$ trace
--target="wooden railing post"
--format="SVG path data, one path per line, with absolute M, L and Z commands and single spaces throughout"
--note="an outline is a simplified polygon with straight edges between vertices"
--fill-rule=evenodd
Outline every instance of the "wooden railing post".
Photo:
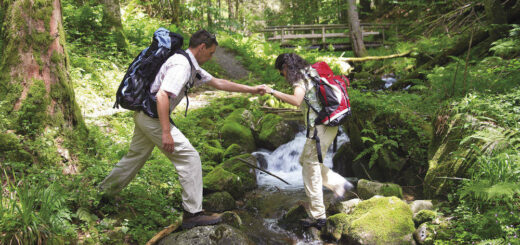
M 284 41 L 284 28 L 282 28 L 281 31 L 281 43 L 285 42 Z
M 322 45 L 325 45 L 325 26 L 322 26 Z

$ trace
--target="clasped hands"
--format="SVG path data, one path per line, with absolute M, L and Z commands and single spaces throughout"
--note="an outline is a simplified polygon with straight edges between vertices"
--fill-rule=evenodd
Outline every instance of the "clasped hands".
M 266 93 L 271 93 L 273 89 L 268 86 L 264 84 L 260 85 L 258 85 L 254 87 L 255 89 L 255 93 L 262 95 L 264 95 Z

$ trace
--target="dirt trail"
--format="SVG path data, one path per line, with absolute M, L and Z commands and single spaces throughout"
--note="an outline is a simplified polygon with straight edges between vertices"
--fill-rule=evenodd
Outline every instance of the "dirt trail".
M 235 59 L 235 55 L 230 51 L 224 48 L 217 46 L 216 52 L 214 54 L 214 59 L 227 73 L 230 79 L 240 79 L 245 77 L 249 75 L 249 71 L 247 70 Z

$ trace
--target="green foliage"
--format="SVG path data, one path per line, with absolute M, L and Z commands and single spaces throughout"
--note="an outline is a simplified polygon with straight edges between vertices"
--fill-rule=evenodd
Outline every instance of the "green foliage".
M 47 108 L 50 103 L 50 99 L 47 94 L 44 82 L 41 80 L 33 80 L 33 85 L 31 86 L 26 98 L 22 103 L 21 108 L 17 111 L 18 121 L 18 126 L 17 130 L 22 133 L 28 135 L 36 135 L 42 132 L 43 128 L 47 125 Z
M 499 57 L 491 57 L 485 58 L 479 61 L 469 61 L 467 73 L 465 70 L 465 61 L 455 57 L 451 57 L 456 61 L 444 67 L 435 67 L 431 73 L 427 75 L 429 83 L 431 87 L 429 101 L 441 101 L 453 97 L 461 97 L 472 91 L 478 92 L 497 93 L 508 91 L 520 85 L 519 81 L 517 78 L 520 74 L 520 61 L 516 59 L 509 60 L 505 60 Z
M 511 29 L 509 33 L 509 37 L 495 41 L 490 49 L 496 55 L 505 58 L 512 58 L 520 56 L 520 25 L 516 24 L 513 24 Z
M 2 183 L 6 182 L 7 189 L 0 196 L 0 228 L 3 232 L 0 236 L 0 242 L 7 244 L 51 244 L 62 243 L 65 241 L 72 241 L 76 239 L 76 234 L 71 224 L 70 211 L 66 205 L 66 196 L 58 184 L 53 184 L 45 187 L 37 183 L 30 183 L 23 178 L 19 181 L 13 174 L 12 181 L 5 171 L 2 176 Z
M 486 155 L 480 156 L 477 161 L 477 167 L 473 171 L 471 181 L 467 182 L 460 191 L 460 198 L 469 200 L 468 204 L 477 206 L 481 209 L 491 206 L 498 205 L 507 205 L 511 210 L 520 196 L 520 154 L 511 155 L 507 153 L 503 153 L 491 157 Z
M 368 141 L 370 146 L 366 148 L 360 153 L 356 157 L 353 161 L 357 161 L 368 155 L 370 156 L 369 165 L 371 169 L 378 159 L 383 162 L 385 168 L 400 170 L 400 166 L 393 165 L 397 162 L 395 160 L 398 158 L 395 152 L 398 147 L 398 143 L 384 135 L 378 135 L 376 131 L 371 129 L 366 128 L 361 131 L 365 136 L 361 137 L 364 144 Z

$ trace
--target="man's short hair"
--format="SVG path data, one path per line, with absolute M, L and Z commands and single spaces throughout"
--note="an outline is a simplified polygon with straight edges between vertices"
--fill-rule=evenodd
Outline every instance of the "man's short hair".
M 193 34 L 190 39 L 189 46 L 190 48 L 194 48 L 198 46 L 203 43 L 205 43 L 208 48 L 213 46 L 214 45 L 218 46 L 218 42 L 217 41 L 215 35 L 203 29 L 201 29 Z

